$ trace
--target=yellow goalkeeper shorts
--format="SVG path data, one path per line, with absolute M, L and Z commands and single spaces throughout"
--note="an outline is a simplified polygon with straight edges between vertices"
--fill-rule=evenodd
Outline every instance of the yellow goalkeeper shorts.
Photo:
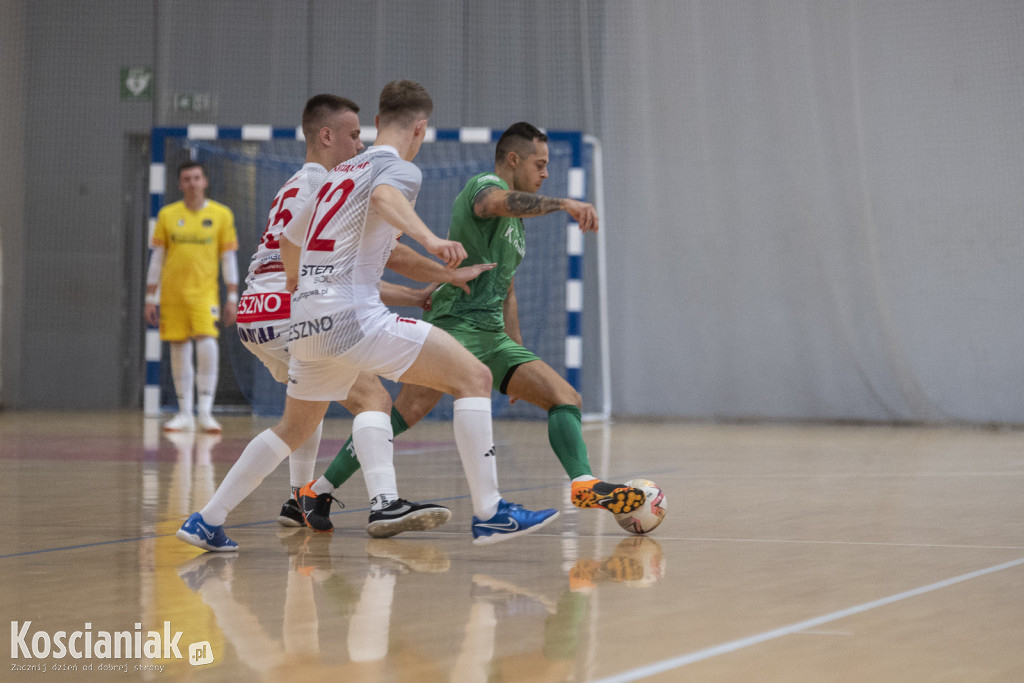
M 216 302 L 204 301 L 197 301 L 184 304 L 161 304 L 159 312 L 159 330 L 161 340 L 171 342 L 184 341 L 191 338 L 202 336 L 218 337 L 219 331 L 216 324 L 220 318 L 220 311 L 219 306 Z

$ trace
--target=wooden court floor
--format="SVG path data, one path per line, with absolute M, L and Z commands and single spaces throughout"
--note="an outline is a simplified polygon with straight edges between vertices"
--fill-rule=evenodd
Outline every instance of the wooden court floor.
M 533 507 L 560 507 L 563 515 L 541 533 L 489 547 L 470 543 L 468 495 L 448 423 L 423 423 L 395 441 L 400 491 L 407 498 L 440 502 L 453 509 L 452 521 L 439 529 L 382 540 L 366 537 L 367 501 L 361 477 L 342 487 L 333 535 L 286 529 L 274 521 L 289 488 L 285 464 L 228 518 L 229 535 L 241 544 L 236 557 L 201 553 L 172 536 L 185 517 L 204 503 L 247 441 L 270 421 L 228 416 L 222 438 L 166 438 L 158 423 L 135 414 L 4 413 L 0 413 L 0 478 L 4 510 L 0 550 L 0 593 L 6 681 L 70 680 L 303 681 L 504 683 L 524 681 L 1024 681 L 1024 431 L 943 428 L 622 423 L 588 426 L 586 435 L 595 472 L 615 481 L 643 475 L 665 488 L 670 514 L 648 538 L 626 535 L 606 512 L 567 507 L 568 484 L 549 448 L 543 422 L 496 422 L 499 480 L 506 498 Z M 326 425 L 318 475 L 349 432 L 350 420 L 337 419 Z

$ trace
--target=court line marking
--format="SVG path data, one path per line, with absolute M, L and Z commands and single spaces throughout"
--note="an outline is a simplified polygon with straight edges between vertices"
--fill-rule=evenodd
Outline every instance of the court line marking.
M 627 671 L 608 677 L 593 680 L 589 683 L 627 683 L 682 667 L 721 655 L 730 653 L 785 636 L 794 634 L 858 614 L 994 573 L 1024 565 L 1024 557 L 1015 560 L 965 574 L 824 615 L 758 634 L 724 643 Z
M 1005 471 L 988 470 L 984 471 L 924 472 L 889 472 L 867 473 L 845 472 L 797 473 L 759 474 L 755 473 L 747 474 L 693 474 L 687 479 L 687 483 L 702 480 L 785 479 L 881 479 L 938 478 L 984 477 L 1015 477 L 1024 476 L 1024 470 L 1011 470 Z
M 967 549 L 1022 550 L 1024 546 L 1004 546 L 961 544 L 915 543 L 880 542 L 860 541 L 823 540 L 777 539 L 688 537 L 656 537 L 652 534 L 651 538 L 664 541 L 668 540 L 681 541 L 708 542 L 741 543 L 807 544 L 812 545 L 839 545 L 862 546 L 905 547 Z

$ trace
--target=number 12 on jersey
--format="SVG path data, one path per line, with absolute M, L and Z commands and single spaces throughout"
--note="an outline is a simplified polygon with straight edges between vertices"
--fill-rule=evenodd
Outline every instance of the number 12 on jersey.
M 319 237 L 331 220 L 346 202 L 355 185 L 354 181 L 349 177 L 332 187 L 332 183 L 326 183 L 318 193 L 317 204 L 310 226 L 312 229 L 314 221 L 317 225 L 307 239 L 306 248 L 310 251 L 333 251 L 335 244 L 334 240 Z M 318 222 L 316 218 L 320 213 L 323 206 L 328 207 Z

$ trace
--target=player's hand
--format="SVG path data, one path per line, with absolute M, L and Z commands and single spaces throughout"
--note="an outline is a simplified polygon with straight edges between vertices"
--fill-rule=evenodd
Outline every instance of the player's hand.
M 437 238 L 424 245 L 429 253 L 437 257 L 442 261 L 450 268 L 454 268 L 466 258 L 467 254 L 463 245 L 456 241 Z
M 146 321 L 150 326 L 157 327 L 159 322 L 158 304 L 149 303 L 145 303 L 144 317 Z
M 427 287 L 417 290 L 415 290 L 417 294 L 417 305 L 425 311 L 430 311 L 432 307 L 432 295 L 439 285 L 435 284 L 432 284 Z
M 447 282 L 462 289 L 466 294 L 470 294 L 471 290 L 467 283 L 477 277 L 481 274 L 496 267 L 496 263 L 489 263 L 487 264 L 479 264 L 455 269 L 451 271 L 451 277 Z
M 225 326 L 230 326 L 236 324 L 237 316 L 238 302 L 236 301 L 227 300 L 222 310 L 221 322 Z
M 599 228 L 599 223 L 596 210 L 592 204 L 575 200 L 566 200 L 565 210 L 579 225 L 580 230 L 584 233 L 591 232 L 597 232 Z

